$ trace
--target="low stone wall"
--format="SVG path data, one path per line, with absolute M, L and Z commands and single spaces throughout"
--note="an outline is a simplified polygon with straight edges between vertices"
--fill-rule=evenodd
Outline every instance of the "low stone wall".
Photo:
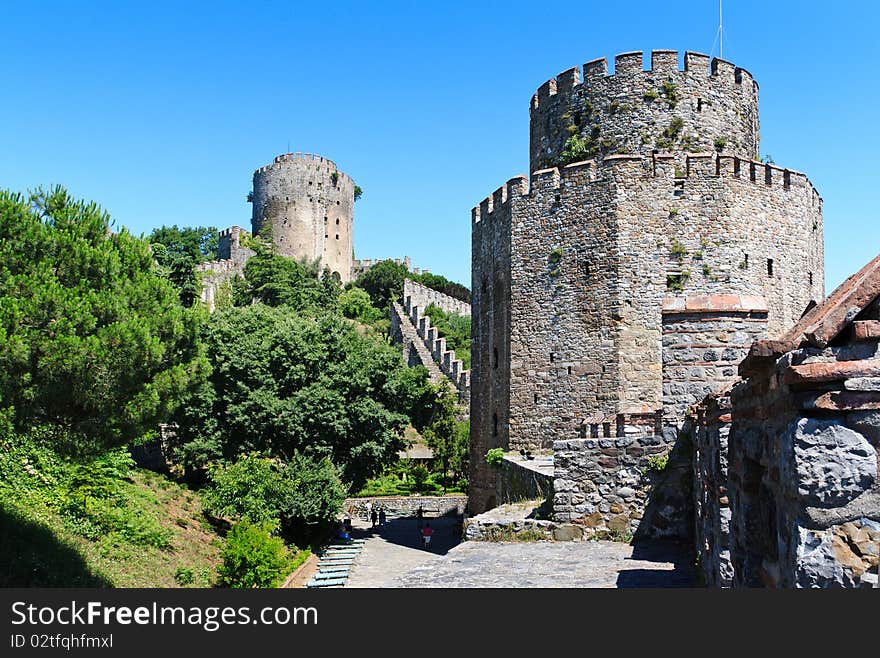
M 553 520 L 559 523 L 575 522 L 595 530 L 606 530 L 623 535 L 636 532 L 642 521 L 654 479 L 648 468 L 651 457 L 665 454 L 670 449 L 659 434 L 640 433 L 617 437 L 563 440 L 554 442 Z
M 554 533 L 560 525 L 548 520 L 526 519 L 513 521 L 497 520 L 490 516 L 480 515 L 466 521 L 464 529 L 464 539 L 468 541 L 524 541 L 526 537 L 531 541 L 545 540 L 550 541 L 554 540 Z
M 516 455 L 505 455 L 500 468 L 500 472 L 497 482 L 497 500 L 501 503 L 506 503 L 525 500 L 548 499 L 552 501 L 553 491 L 553 479 L 554 467 L 552 461 L 548 462 L 540 457 L 534 460 L 527 461 Z
M 416 516 L 417 510 L 421 506 L 426 517 L 436 517 L 450 515 L 463 515 L 467 505 L 467 495 L 451 495 L 449 496 L 415 496 L 347 498 L 343 505 L 343 512 L 352 517 L 356 517 L 368 520 L 370 516 L 369 509 L 371 504 L 374 509 L 383 508 L 388 516 Z

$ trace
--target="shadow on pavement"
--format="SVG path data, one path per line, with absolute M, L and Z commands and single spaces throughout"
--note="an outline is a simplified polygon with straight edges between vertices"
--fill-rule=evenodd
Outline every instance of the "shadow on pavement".
M 429 548 L 423 549 L 418 520 L 413 517 L 397 517 L 388 520 L 384 526 L 370 527 L 369 523 L 359 519 L 352 529 L 352 538 L 380 538 L 387 542 L 440 555 L 444 555 L 452 548 L 461 543 L 461 523 L 459 518 L 454 516 L 443 516 L 445 517 L 427 518 L 422 522 L 429 523 L 434 531 Z
M 671 570 L 637 569 L 620 570 L 616 583 L 619 588 L 684 588 L 697 586 L 693 550 L 689 545 L 680 542 L 659 540 L 644 540 L 633 543 L 633 555 L 626 559 L 653 562 L 672 563 L 675 567 Z

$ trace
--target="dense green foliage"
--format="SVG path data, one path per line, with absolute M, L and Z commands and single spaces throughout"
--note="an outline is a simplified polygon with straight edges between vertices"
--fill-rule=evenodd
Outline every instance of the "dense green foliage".
M 288 462 L 252 454 L 243 456 L 233 463 L 215 464 L 210 473 L 210 485 L 203 493 L 206 508 L 215 515 L 238 518 L 254 523 L 268 523 L 275 527 L 283 526 L 289 529 L 302 524 L 314 524 L 331 521 L 336 518 L 346 494 L 334 466 L 329 460 L 315 461 L 296 453 Z
M 384 318 L 385 314 L 381 311 L 372 305 L 370 295 L 364 290 L 357 287 L 351 287 L 340 294 L 338 301 L 340 313 L 345 317 L 356 320 L 365 324 L 371 325 Z
M 179 228 L 175 225 L 170 227 L 165 226 L 153 230 L 147 239 L 150 244 L 154 258 L 159 267 L 159 271 L 178 288 L 181 302 L 185 306 L 190 308 L 199 297 L 200 291 L 199 279 L 194 268 L 199 263 L 217 258 L 218 242 L 218 233 L 215 227 Z
M 329 458 L 340 470 L 344 481 L 356 486 L 394 460 L 402 445 L 401 433 L 407 424 L 420 416 L 420 409 L 430 408 L 431 392 L 425 368 L 406 368 L 395 348 L 357 333 L 350 323 L 335 315 L 304 316 L 286 307 L 273 308 L 259 304 L 215 313 L 206 328 L 204 342 L 214 371 L 205 385 L 187 401 L 180 418 L 178 456 L 191 470 L 204 467 L 210 459 L 232 459 L 243 452 L 255 451 L 289 460 L 299 451 L 313 459 Z
M 227 536 L 227 540 L 222 552 L 222 563 L 218 568 L 219 584 L 224 587 L 237 588 L 271 588 L 279 586 L 294 567 L 293 557 L 282 539 L 271 535 L 272 524 L 252 524 L 246 521 L 242 521 L 231 528 Z
M 170 534 L 150 516 L 142 514 L 143 507 L 126 485 L 133 465 L 126 449 L 116 449 L 85 461 L 62 457 L 52 450 L 46 439 L 52 436 L 47 430 L 35 430 L 28 436 L 11 436 L 8 432 L 0 447 L 0 496 L 17 498 L 36 508 L 45 506 L 56 512 L 70 531 L 88 539 L 167 548 Z
M 458 409 L 454 392 L 444 383 L 438 392 L 431 423 L 422 430 L 427 444 L 433 451 L 435 470 L 444 480 L 451 471 L 451 481 L 456 482 L 464 478 L 467 472 L 469 449 L 469 422 L 457 419 Z
M 405 265 L 390 260 L 386 260 L 373 265 L 351 285 L 364 289 L 369 295 L 374 306 L 379 309 L 386 309 L 393 300 L 401 301 L 403 290 L 403 281 L 407 278 L 433 289 L 470 303 L 470 292 L 465 286 L 450 281 L 443 276 L 427 273 L 416 274 L 408 271 Z
M 257 246 L 257 254 L 250 258 L 245 266 L 245 293 L 234 297 L 234 304 L 241 306 L 250 304 L 255 300 L 269 306 L 287 306 L 298 311 L 313 313 L 320 309 L 334 308 L 340 291 L 339 286 L 327 269 L 319 278 L 316 264 L 303 264 L 293 259 L 281 256 L 264 247 Z
M 471 317 L 446 312 L 434 304 L 429 304 L 424 312 L 431 320 L 431 326 L 437 329 L 439 335 L 445 338 L 447 348 L 454 351 L 457 358 L 462 360 L 464 369 L 469 370 L 471 366 Z
M 293 560 L 282 538 L 314 537 L 337 516 L 347 491 L 393 469 L 406 476 L 408 490 L 429 493 L 463 486 L 467 426 L 454 418 L 452 395 L 429 384 L 425 368 L 407 368 L 387 338 L 387 302 L 403 284 L 399 271 L 375 273 L 373 290 L 358 285 L 343 291 L 331 271 L 282 257 L 257 239 L 244 273 L 217 292 L 217 312 L 210 316 L 200 304 L 196 264 L 217 257 L 215 229 L 163 227 L 144 239 L 111 230 L 110 217 L 96 206 L 72 199 L 61 187 L 27 196 L 0 192 L 0 537 L 0 585 L 211 585 L 221 543 L 215 530 L 233 520 L 218 572 L 221 584 L 234 587 L 275 586 L 308 553 L 301 550 Z M 174 475 L 184 471 L 190 484 L 207 484 L 199 496 L 158 475 L 134 468 L 127 446 L 155 438 L 160 424 L 175 421 L 168 453 Z M 422 430 L 438 456 L 439 474 L 411 464 L 396 466 L 408 426 Z M 422 275 L 447 292 L 457 285 L 435 275 Z M 461 331 L 452 318 L 450 332 Z
M 458 493 L 467 493 L 467 480 L 463 478 L 456 480 L 445 477 L 440 472 L 430 472 L 424 465 L 416 465 L 405 462 L 401 462 L 381 476 L 368 480 L 364 486 L 355 495 L 359 497 L 392 496 L 425 495 L 442 495 Z
M 11 433 L 7 424 L 0 435 L 0 586 L 54 587 L 91 586 L 175 586 L 174 571 L 183 564 L 192 571 L 194 587 L 213 584 L 219 538 L 203 520 L 197 497 L 157 474 L 132 468 L 127 452 L 119 449 L 85 460 L 62 456 L 54 450 L 49 429 L 35 429 L 26 435 Z
M 154 249 L 154 255 L 161 265 L 169 265 L 168 260 L 176 256 L 186 257 L 196 263 L 218 259 L 218 230 L 214 227 L 191 227 L 179 228 L 174 225 L 170 227 L 165 226 L 153 230 L 147 239 Z M 161 245 L 161 249 L 156 246 Z
M 186 390 L 203 377 L 207 366 L 196 341 L 199 314 L 181 307 L 175 289 L 155 272 L 149 245 L 125 231 L 111 233 L 109 216 L 95 205 L 74 200 L 61 188 L 37 192 L 28 198 L 0 190 L 0 408 L 13 409 L 12 420 L 18 430 L 37 425 L 50 427 L 56 444 L 72 451 L 96 453 L 127 443 L 149 431 L 168 416 Z

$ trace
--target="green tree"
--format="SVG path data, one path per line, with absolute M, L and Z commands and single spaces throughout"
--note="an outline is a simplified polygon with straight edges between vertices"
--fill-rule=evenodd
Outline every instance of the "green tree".
M 165 259 L 177 256 L 186 258 L 194 263 L 198 263 L 211 260 L 216 260 L 218 256 L 218 230 L 214 227 L 188 227 L 180 228 L 176 225 L 153 229 L 147 240 L 153 247 L 155 256 L 160 265 L 170 265 Z M 163 247 L 157 249 L 156 245 Z
M 375 307 L 384 311 L 388 308 L 392 300 L 400 301 L 403 291 L 403 280 L 409 276 L 406 266 L 390 260 L 385 260 L 374 265 L 355 281 L 354 285 L 363 289 L 368 293 Z
M 316 524 L 333 520 L 341 508 L 346 492 L 332 463 L 327 460 L 315 461 L 295 452 L 290 461 L 285 463 L 278 459 L 253 454 L 242 456 L 235 463 L 214 465 L 210 473 L 210 485 L 202 492 L 206 509 L 216 515 L 241 519 L 254 523 L 269 523 L 289 529 L 306 524 Z
M 75 200 L 61 187 L 37 191 L 28 196 L 0 191 L 0 408 L 13 408 L 16 428 L 47 424 L 57 428 L 56 445 L 80 453 L 94 453 L 129 443 L 167 418 L 185 393 L 204 379 L 208 367 L 197 340 L 201 313 L 183 308 L 172 285 L 157 274 L 149 244 L 123 229 L 113 233 L 109 216 L 95 204 Z
M 438 388 L 431 423 L 421 431 L 428 445 L 433 450 L 435 462 L 440 465 L 439 471 L 444 479 L 452 469 L 456 479 L 465 472 L 469 448 L 468 439 L 468 424 L 457 419 L 458 411 L 456 396 L 447 383 L 443 382 Z
M 202 493 L 205 509 L 216 516 L 235 518 L 258 524 L 267 523 L 276 528 L 280 521 L 281 512 L 289 495 L 289 489 L 284 477 L 284 465 L 280 460 L 261 457 L 257 453 L 241 456 L 234 464 L 217 463 L 209 471 L 209 485 Z
M 253 524 L 243 521 L 230 528 L 221 556 L 222 562 L 218 569 L 219 583 L 221 587 L 240 588 L 274 588 L 281 584 L 292 566 L 292 558 L 289 550 L 281 538 L 272 536 L 272 524 Z
M 351 287 L 341 293 L 338 299 L 338 304 L 339 310 L 345 317 L 359 321 L 365 324 L 370 324 L 383 317 L 383 313 L 372 305 L 369 294 L 361 288 L 355 287 Z
M 260 304 L 214 312 L 203 336 L 213 370 L 207 385 L 195 393 L 181 409 L 177 451 L 190 459 L 190 467 L 197 467 L 194 457 L 231 459 L 242 452 L 256 451 L 291 461 L 297 451 L 315 460 L 328 458 L 339 468 L 344 481 L 358 486 L 392 462 L 403 445 L 402 432 L 408 422 L 420 419 L 429 389 L 426 369 L 405 367 L 396 348 L 359 334 L 350 323 L 335 315 L 306 316 L 288 307 L 273 308 Z
M 253 299 L 269 306 L 288 306 L 298 310 L 333 309 L 339 292 L 339 285 L 329 273 L 324 277 L 319 279 L 317 275 L 317 268 L 311 263 L 303 264 L 293 259 L 279 255 L 264 247 L 258 246 L 255 255 L 250 258 L 245 266 L 245 279 L 249 293 L 236 297 L 240 301 L 245 298 L 248 305 Z

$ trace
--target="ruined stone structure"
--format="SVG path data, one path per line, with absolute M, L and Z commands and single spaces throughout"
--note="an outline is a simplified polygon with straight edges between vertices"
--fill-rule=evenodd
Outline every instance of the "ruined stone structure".
M 880 444 L 880 255 L 844 283 L 782 336 L 756 342 L 738 369 L 745 380 L 731 388 L 731 421 L 728 443 L 731 554 L 734 586 L 805 587 L 843 587 L 876 586 L 880 541 L 880 481 L 878 477 L 878 448 Z
M 649 445 L 607 445 L 640 435 L 664 452 L 675 442 L 685 406 L 736 377 L 734 367 L 750 341 L 764 332 L 776 336 L 796 321 L 810 302 L 824 297 L 822 200 L 803 173 L 755 161 L 758 145 L 757 85 L 748 72 L 717 59 L 686 52 L 682 71 L 675 51 L 654 51 L 650 70 L 642 70 L 642 52 L 619 55 L 610 76 L 604 58 L 565 72 L 541 86 L 531 101 L 531 179 L 514 177 L 472 211 L 473 337 L 470 500 L 472 511 L 482 511 L 494 502 L 497 475 L 484 462 L 489 448 L 550 450 L 558 440 L 577 463 L 563 469 L 596 486 L 592 471 L 598 466 L 606 492 L 558 491 L 559 518 L 574 520 L 602 511 L 603 522 L 625 513 L 635 526 L 646 501 L 638 494 L 629 502 L 615 491 L 633 489 L 627 469 L 645 470 Z M 585 420 L 598 428 L 615 425 L 614 436 L 578 436 Z M 660 431 L 638 429 L 645 418 L 652 419 L 661 412 Z M 598 454 L 621 449 L 631 466 L 620 466 L 620 454 Z
M 201 274 L 202 289 L 200 295 L 201 300 L 212 313 L 215 309 L 218 295 L 223 289 L 224 284 L 236 275 L 243 276 L 245 263 L 256 252 L 242 242 L 248 242 L 252 236 L 238 225 L 219 231 L 218 252 L 218 259 L 198 264 L 195 269 Z
M 254 235 L 264 235 L 267 230 L 271 233 L 272 242 L 281 255 L 309 261 L 320 260 L 322 268 L 329 268 L 343 284 L 352 279 L 353 241 L 354 181 L 331 161 L 321 156 L 297 153 L 288 153 L 276 157 L 272 164 L 257 169 L 253 175 L 252 224 Z

